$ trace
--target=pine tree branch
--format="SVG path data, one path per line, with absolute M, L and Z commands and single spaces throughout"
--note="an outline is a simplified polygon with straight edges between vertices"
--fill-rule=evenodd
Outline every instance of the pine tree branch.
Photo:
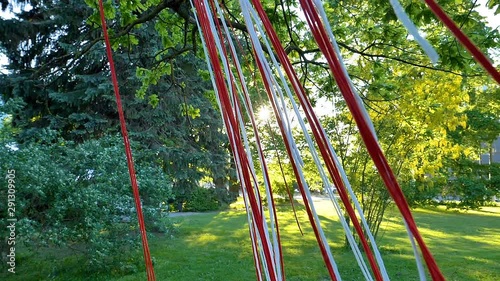
M 155 18 L 159 13 L 168 8 L 170 8 L 177 12 L 181 4 L 186 1 L 182 0 L 164 0 L 159 4 L 149 11 L 144 12 L 140 17 L 131 23 L 126 26 L 112 37 L 111 39 L 115 39 L 123 36 L 128 34 L 134 27 L 140 24 L 145 23 Z M 47 68 L 55 63 L 67 61 L 73 58 L 73 62 L 74 62 L 90 51 L 92 47 L 104 39 L 103 37 L 98 37 L 89 42 L 81 51 L 75 54 L 71 53 L 53 59 L 47 63 L 41 66 L 38 70 L 34 72 L 33 76 L 37 77 L 39 73 L 43 72 Z

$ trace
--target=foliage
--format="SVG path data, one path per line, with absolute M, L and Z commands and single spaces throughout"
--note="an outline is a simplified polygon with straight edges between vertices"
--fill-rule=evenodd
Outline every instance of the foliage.
M 295 176 L 290 162 L 287 155 L 284 141 L 279 132 L 279 129 L 267 112 L 268 108 L 264 106 L 261 110 L 261 114 L 267 116 L 259 116 L 263 120 L 258 120 L 261 131 L 259 131 L 259 136 L 264 155 L 266 159 L 266 163 L 271 186 L 273 194 L 288 200 L 289 191 L 292 195 L 297 187 L 294 185 L 295 181 Z M 267 200 L 267 196 L 265 192 L 264 182 L 261 182 L 261 195 Z M 261 165 L 256 165 L 258 175 L 263 178 Z M 252 147 L 254 151 L 252 152 L 257 158 L 257 149 L 256 145 Z M 250 137 L 254 135 L 253 130 L 250 135 Z
M 435 198 L 446 193 L 448 178 L 454 176 L 448 171 L 458 168 L 453 165 L 459 158 L 475 158 L 477 149 L 481 145 L 476 136 L 461 137 L 463 141 L 456 141 L 455 135 L 467 136 L 470 126 L 468 122 L 469 110 L 476 107 L 476 101 L 470 98 L 470 87 L 476 87 L 472 80 L 468 86 L 460 77 L 448 73 L 410 68 L 400 65 L 394 68 L 391 75 L 383 77 L 384 83 L 391 85 L 391 89 L 373 88 L 374 83 L 360 88 L 378 135 L 378 139 L 392 168 L 404 191 L 410 205 L 414 206 L 435 204 Z M 355 192 L 359 195 L 361 203 L 372 230 L 376 235 L 388 204 L 389 196 L 372 162 L 362 144 L 353 120 L 342 101 L 333 98 L 336 107 L 340 109 L 337 115 L 324 117 L 323 121 L 341 158 Z M 471 207 L 477 207 L 477 200 L 468 200 L 461 203 Z M 492 128 L 491 136 L 500 133 Z M 367 74 L 366 79 L 370 79 Z
M 99 272 L 123 273 L 135 271 L 142 258 L 139 250 L 140 244 L 138 227 L 128 172 L 121 139 L 117 137 L 106 137 L 98 140 L 92 140 L 77 144 L 60 140 L 57 144 L 50 145 L 28 144 L 15 149 L 9 148 L 4 141 L 0 146 L 0 170 L 5 174 L 7 170 L 15 170 L 16 202 L 15 216 L 19 219 L 16 225 L 18 237 L 17 243 L 23 242 L 35 251 L 54 246 L 69 248 L 82 255 L 85 262 L 80 265 L 91 273 Z M 137 175 L 147 228 L 151 231 L 168 231 L 167 226 L 160 221 L 158 209 L 159 203 L 172 197 L 171 183 L 161 170 L 150 161 L 154 158 L 147 152 L 134 145 Z M 1 187 L 2 198 L 6 198 L 6 182 L 2 180 Z M 6 218 L 6 202 L 2 201 L 0 206 L 2 211 L 2 218 Z M 6 237 L 6 220 L 2 219 L 2 236 Z
M 453 169 L 450 173 L 450 178 L 449 183 L 443 194 L 450 196 L 454 199 L 444 203 L 450 208 L 471 209 L 476 209 L 489 203 L 495 195 L 499 195 L 498 180 L 498 176 L 500 169 L 500 165 L 496 163 L 489 165 L 484 165 L 468 159 L 460 158 L 453 165 Z
M 333 27 L 347 61 L 348 71 L 372 119 L 382 148 L 411 205 L 434 204 L 433 198 L 443 193 L 447 184 L 451 163 L 461 157 L 474 159 L 482 142 L 488 137 L 488 143 L 500 133 L 497 128 L 498 122 L 487 113 L 491 109 L 496 110 L 498 103 L 495 98 L 479 91 L 485 88 L 491 93 L 498 91 L 498 86 L 492 84 L 471 61 L 470 56 L 444 31 L 441 26 L 435 24 L 433 17 L 423 3 L 402 3 L 406 10 L 440 54 L 441 62 L 437 65 L 430 65 L 414 42 L 408 41 L 401 24 L 396 21 L 391 6 L 376 1 L 361 5 L 348 2 L 328 2 L 328 10 L 333 22 L 339 22 Z M 323 117 L 323 121 L 345 168 L 355 192 L 359 195 L 363 208 L 373 232 L 377 233 L 388 203 L 389 198 L 373 164 L 367 155 L 352 119 L 330 76 L 318 65 L 316 69 L 308 68 L 309 74 L 317 76 L 316 80 L 310 79 L 305 85 L 319 93 L 320 102 L 329 101 L 334 109 L 332 114 Z M 476 42 L 481 42 L 482 49 L 494 48 L 499 39 L 498 31 L 489 32 L 469 1 L 462 1 L 460 5 L 445 1 L 440 3 Z M 472 111 L 481 113 L 475 115 L 474 126 L 470 119 Z M 349 21 L 348 16 L 353 17 L 352 13 L 363 16 Z M 468 136 L 457 142 L 456 135 Z M 478 127 L 489 127 L 484 134 Z
M 12 126 L 18 129 L 16 137 L 18 142 L 37 141 L 44 133 L 44 129 L 57 130 L 61 137 L 80 142 L 87 139 L 99 137 L 108 132 L 110 127 L 116 127 L 117 121 L 114 102 L 108 77 L 99 74 L 107 69 L 104 52 L 95 48 L 72 58 L 70 54 L 79 53 L 77 40 L 93 40 L 98 34 L 89 26 L 81 26 L 82 19 L 90 16 L 90 10 L 83 1 L 73 1 L 66 3 L 55 1 L 40 3 L 32 1 L 30 10 L 23 11 L 14 18 L 0 21 L 0 33 L 10 40 L 2 41 L 0 48 L 10 62 L 5 68 L 9 71 L 0 79 L 2 99 L 6 102 L 6 112 L 13 115 Z M 66 9 L 71 9 L 73 13 L 68 13 Z
M 218 210 L 222 203 L 218 201 L 216 191 L 214 188 L 209 188 L 197 187 L 185 204 L 183 210 L 186 211 L 198 212 L 211 211 Z
M 436 206 L 441 203 L 437 198 L 443 193 L 443 185 L 446 183 L 437 183 L 435 179 L 424 178 L 420 180 L 413 180 L 402 182 L 401 185 L 404 194 L 411 208 L 430 206 Z
M 130 137 L 157 155 L 155 160 L 172 180 L 178 206 L 188 199 L 202 177 L 211 177 L 219 187 L 227 186 L 231 180 L 231 165 L 227 143 L 208 79 L 197 73 L 206 69 L 205 60 L 198 58 L 194 46 L 189 46 L 179 16 L 168 10 L 160 10 L 143 24 L 137 24 L 138 13 L 160 3 L 152 1 L 117 3 L 105 1 L 106 15 L 112 27 L 130 26 L 127 32 L 110 30 L 122 99 Z M 119 131 L 116 107 L 110 79 L 106 56 L 101 44 L 102 36 L 95 8 L 97 1 L 74 1 L 18 1 L 23 3 L 27 2 L 32 6 L 23 10 L 12 19 L 0 21 L 0 33 L 11 39 L 0 43 L 0 50 L 9 58 L 8 71 L 0 80 L 0 94 L 6 103 L 3 110 L 12 116 L 12 125 L 16 130 L 15 139 L 18 143 L 41 142 L 51 143 L 59 137 L 70 141 L 81 142 Z M 160 5 L 174 5 L 178 1 L 163 1 Z M 47 139 L 47 131 L 55 133 L 53 137 Z M 76 13 L 66 13 L 73 9 Z
M 493 163 L 493 143 L 497 140 L 500 133 L 500 122 L 497 117 L 500 113 L 500 96 L 498 95 L 500 88 L 494 85 L 471 83 L 476 88 L 469 91 L 470 100 L 466 111 L 467 122 L 466 126 L 460 126 L 454 131 L 449 133 L 449 137 L 450 141 L 463 147 L 463 151 L 458 158 L 447 160 L 447 165 L 442 170 L 442 174 L 449 178 L 449 182 L 443 190 L 443 194 L 448 194 L 460 200 L 459 202 L 446 202 L 447 206 L 465 209 L 472 209 L 487 205 L 491 202 L 492 196 L 499 195 L 499 188 L 497 176 L 499 172 L 499 163 Z M 480 160 L 487 154 L 489 159 L 485 162 Z

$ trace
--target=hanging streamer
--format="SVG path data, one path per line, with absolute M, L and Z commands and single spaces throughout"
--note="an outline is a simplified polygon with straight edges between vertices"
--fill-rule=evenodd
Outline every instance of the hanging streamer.
M 285 143 L 285 147 L 289 156 L 292 167 L 296 176 L 298 185 L 304 201 L 305 208 L 317 239 L 328 270 L 332 279 L 337 280 L 339 274 L 330 252 L 316 214 L 313 208 L 312 201 L 301 170 L 298 165 L 301 161 L 296 152 L 297 150 L 291 137 L 291 131 L 286 124 L 289 124 L 287 115 L 285 109 L 286 105 L 279 105 L 274 91 L 279 91 L 279 87 L 277 86 L 270 69 L 264 64 L 263 52 L 257 38 L 257 35 L 253 27 L 253 22 L 252 18 L 257 19 L 255 15 L 251 16 L 250 14 L 253 10 L 248 1 L 240 1 L 240 3 L 247 28 L 252 39 L 254 50 L 256 54 L 256 61 L 262 75 L 264 84 L 268 94 L 271 104 L 273 108 Z
M 207 12 L 209 8 L 206 2 L 196 1 L 192 4 L 194 4 L 206 46 L 206 50 L 211 62 L 211 68 L 215 77 L 214 81 L 217 90 L 217 95 L 220 100 L 223 117 L 226 121 L 226 129 L 230 138 L 230 143 L 233 149 L 233 153 L 237 155 L 235 158 L 237 165 L 239 164 L 240 180 L 244 183 L 242 186 L 248 194 L 248 201 L 253 219 L 253 226 L 255 226 L 258 239 L 258 245 L 263 249 L 263 263 L 268 280 L 278 280 L 279 273 L 276 270 L 276 264 L 272 254 L 272 250 L 269 241 L 264 215 L 261 203 L 258 199 L 256 192 L 252 189 L 249 159 L 242 144 L 242 140 L 238 133 L 239 129 L 238 124 L 238 116 L 231 110 L 233 105 L 237 109 L 235 96 L 229 94 L 233 87 L 225 85 L 223 72 L 220 66 L 219 55 L 224 57 L 220 43 L 216 38 L 217 33 L 213 21 L 213 17 L 209 17 Z M 225 59 L 222 59 L 222 63 L 226 64 Z M 229 68 L 225 66 L 226 71 Z M 231 99 L 235 102 L 232 104 Z M 226 72 L 226 76 L 230 76 Z
M 302 107 L 315 140 L 327 168 L 358 234 L 376 280 L 389 280 L 388 276 L 379 253 L 360 210 L 359 204 L 327 136 L 318 120 L 295 72 L 259 1 L 240 0 L 242 12 L 253 47 L 256 62 L 283 138 L 310 221 L 332 280 L 341 279 L 323 233 L 308 190 L 307 184 L 301 171 L 304 164 L 292 136 L 287 101 L 291 103 L 310 148 L 314 146 L 305 126 L 301 121 L 300 113 L 288 87 L 290 83 Z M 221 106 L 221 111 L 238 167 L 238 176 L 241 182 L 248 215 L 254 256 L 257 266 L 258 280 L 264 273 L 267 280 L 280 280 L 284 278 L 279 230 L 274 205 L 270 205 L 270 212 L 272 243 L 266 233 L 267 225 L 251 155 L 244 127 L 242 106 L 251 121 L 257 143 L 260 143 L 253 110 L 239 62 L 227 27 L 224 21 L 214 23 L 214 14 L 223 19 L 222 12 L 216 1 L 199 0 L 194 3 L 198 13 L 203 40 L 209 46 L 205 49 L 218 99 Z M 401 213 L 414 250 L 421 281 L 425 279 L 425 273 L 419 256 L 418 245 L 433 280 L 445 280 L 425 243 L 420 235 L 405 198 L 385 157 L 378 143 L 373 125 L 352 82 L 349 78 L 320 0 L 300 0 L 300 4 L 305 14 L 312 33 L 325 57 L 360 131 L 361 136 L 390 194 Z M 500 75 L 487 59 L 444 13 L 434 0 L 425 0 L 433 12 L 437 15 L 500 85 Z M 434 63 L 438 60 L 436 52 L 420 34 L 408 17 L 397 0 L 389 0 L 396 14 Z M 320 167 L 318 155 L 313 148 L 311 152 L 337 212 L 341 214 L 340 206 L 334 197 L 324 171 Z M 360 252 L 352 249 L 367 281 L 372 279 L 363 261 Z M 269 65 L 258 37 L 264 40 L 267 53 L 274 54 L 271 44 L 280 62 L 272 54 L 273 68 Z M 263 178 L 267 197 L 272 199 L 272 191 L 267 173 Z M 259 145 L 257 151 L 262 171 L 267 170 L 262 149 Z M 363 230 L 351 205 L 349 195 L 360 215 Z M 364 235 L 365 230 L 373 247 L 373 253 Z M 275 71 L 280 78 L 280 82 L 274 78 Z M 285 71 L 288 81 L 283 74 L 281 68 Z M 222 62 L 223 68 L 217 65 Z M 236 68 L 235 73 L 230 65 Z
M 363 215 L 362 209 L 351 187 L 343 169 L 328 138 L 325 139 L 333 157 L 335 164 L 339 169 L 343 180 L 354 204 L 357 209 L 365 231 L 370 240 L 376 259 L 379 264 L 384 280 L 389 280 L 383 261 L 379 252 L 374 238 Z M 275 57 L 271 57 L 275 65 L 275 67 L 283 81 L 287 94 L 297 116 L 299 116 L 298 121 L 302 129 L 310 150 L 319 172 L 325 186 L 328 187 L 330 186 L 317 155 L 316 150 L 313 145 L 304 123 L 301 117 L 299 111 L 281 72 L 280 67 L 274 58 Z M 360 252 L 349 228 L 346 223 L 343 215 L 340 210 L 337 200 L 332 193 L 331 188 L 327 188 L 333 204 L 338 213 L 341 222 L 345 229 L 346 234 L 361 269 L 367 280 L 371 280 L 365 264 Z M 336 45 L 335 39 L 330 31 L 333 44 Z M 326 20 L 326 16 L 322 10 L 322 15 Z M 266 40 L 266 46 L 269 46 L 266 39 L 264 35 L 263 39 Z M 259 30 L 260 34 L 264 34 L 263 30 Z M 350 83 L 354 92 L 354 87 L 350 81 Z M 326 135 L 321 127 L 322 133 Z M 319 0 L 315 2 L 321 4 Z M 268 47 L 268 51 L 271 52 L 270 48 Z M 357 218 L 353 218 L 354 221 Z M 370 121 L 369 118 L 366 120 Z M 345 73 L 347 73 L 344 68 Z
M 254 219 L 251 213 L 249 204 L 248 195 L 245 188 L 242 185 L 242 192 L 246 210 L 248 222 L 249 231 L 251 242 L 256 273 L 257 280 L 259 281 L 263 280 L 262 277 L 262 267 L 260 259 L 259 254 L 263 255 L 259 249 L 257 239 L 258 239 L 255 233 Z M 203 36 L 199 21 L 197 17 L 196 13 L 193 13 L 196 19 L 196 23 L 201 36 L 202 45 L 207 63 L 212 83 L 216 92 L 216 100 L 222 115 L 224 115 L 220 100 L 218 97 L 218 91 L 217 86 L 213 72 L 212 66 L 209 62 L 210 60 L 206 45 L 205 40 Z M 241 180 L 242 173 L 241 169 L 241 165 L 237 153 L 233 153 L 235 160 L 237 172 L 237 177 L 239 182 L 243 184 L 245 182 Z M 232 131 L 227 129 L 231 126 L 225 122 L 227 121 L 223 118 L 224 127 L 228 136 Z M 191 0 L 191 6 L 195 9 L 192 2 Z M 265 276 L 269 276 L 267 272 Z M 231 146 L 234 143 L 230 142 Z
M 251 122 L 255 139 L 255 143 L 257 144 L 258 156 L 263 176 L 266 195 L 268 199 L 268 206 L 270 214 L 270 223 L 273 240 L 273 250 L 275 253 L 275 263 L 277 267 L 278 279 L 284 279 L 284 271 L 283 260 L 279 230 L 279 226 L 276 213 L 276 209 L 274 201 L 273 193 L 270 181 L 266 162 L 260 140 L 259 133 L 257 127 L 250 97 L 239 61 L 233 42 L 229 35 L 227 41 L 229 44 L 231 57 L 233 62 L 236 67 L 239 84 L 234 83 L 232 71 L 229 78 L 240 96 L 248 116 Z M 251 161 L 251 154 L 246 135 L 246 132 L 243 120 L 241 116 L 239 116 L 240 123 L 250 162 Z M 224 17 L 217 1 L 211 1 L 212 9 L 222 18 Z M 222 21 L 225 34 L 230 34 L 225 21 Z M 217 20 L 217 27 L 220 38 L 223 38 L 222 31 Z M 256 183 L 256 190 L 259 190 L 257 180 Z M 224 55 L 227 59 L 228 57 L 223 48 Z M 250 163 L 250 167 L 254 167 L 253 162 Z M 229 66 L 229 60 L 225 63 Z M 237 101 L 237 96 L 234 97 Z
M 113 59 L 110 41 L 109 39 L 104 12 L 103 1 L 99 0 L 99 9 L 102 28 L 105 40 L 107 56 L 109 61 L 111 75 L 119 116 L 121 129 L 126 153 L 127 162 L 134 198 L 138 219 L 142 243 L 148 281 L 152 281 L 156 280 L 148 244 L 147 236 L 142 209 L 137 181 L 130 144 L 127 131 L 126 124 L 119 92 L 118 82 Z
M 432 277 L 436 280 L 445 280 L 435 262 L 435 261 L 419 233 L 405 198 L 385 158 L 377 142 L 363 116 L 345 76 L 341 70 L 340 64 L 331 45 L 326 38 L 326 33 L 309 0 L 300 0 L 301 4 L 306 14 L 306 18 L 313 34 L 318 44 L 328 61 L 330 68 L 336 79 L 337 83 L 360 130 L 361 135 L 374 162 L 386 185 L 388 190 L 395 202 L 407 223 L 409 228 L 419 245 Z
M 339 216 L 344 223 L 343 225 L 346 230 L 346 234 L 350 242 L 354 252 L 365 276 L 367 280 L 371 280 L 371 278 L 367 272 L 365 268 L 364 261 L 358 254 L 360 255 L 359 250 L 357 247 L 357 242 L 355 242 L 351 232 L 344 219 L 343 213 L 342 215 L 340 210 L 339 212 Z M 307 141 L 308 137 L 308 133 L 304 126 L 305 126 L 299 113 L 289 89 L 277 63 L 273 56 L 271 56 L 272 61 L 273 60 L 275 67 L 279 74 L 283 82 L 284 88 L 286 91 L 290 101 L 294 107 L 296 114 L 299 118 L 297 119 L 303 129 Z M 262 39 L 264 39 L 264 43 L 267 47 L 270 54 L 272 51 L 266 38 L 262 35 Z M 309 139 L 309 145 L 314 158 L 315 153 L 315 149 Z M 320 172 L 320 174 L 322 170 L 322 166 L 317 159 L 316 163 Z M 255 49 L 259 49 L 260 45 L 257 39 L 254 39 L 253 42 L 257 45 Z M 261 35 L 265 34 L 259 26 L 257 26 Z M 257 53 L 261 53 L 261 60 L 263 60 L 264 56 L 262 51 L 258 51 Z M 324 180 L 325 186 L 329 186 L 328 180 Z M 366 226 L 367 233 L 370 233 L 369 228 Z M 283 99 L 282 94 L 279 90 L 280 95 L 282 101 Z M 360 207 L 359 209 L 361 216 L 363 215 Z M 333 199 L 334 205 L 336 200 L 333 196 Z M 376 250 L 376 245 L 374 242 L 374 246 Z M 271 74 L 267 75 L 272 77 L 272 74 Z M 325 178 L 325 176 L 322 176 L 323 179 Z M 384 270 L 385 273 L 385 267 Z
M 280 60 L 281 65 L 283 66 L 298 97 L 304 109 L 309 122 L 313 130 L 315 137 L 328 169 L 333 178 L 335 183 L 339 188 L 339 194 L 351 218 L 353 218 L 353 223 L 368 257 L 372 269 L 376 276 L 377 280 L 382 280 L 379 268 L 377 266 L 371 250 L 367 242 L 363 231 L 349 202 L 349 199 L 343 188 L 342 180 L 334 163 L 331 159 L 331 155 L 328 153 L 325 136 L 321 134 L 321 126 L 314 113 L 311 105 L 307 98 L 299 80 L 290 63 L 284 50 L 261 5 L 259 1 L 252 1 L 263 23 Z
M 409 18 L 407 14 L 405 13 L 403 8 L 398 0 L 389 0 L 390 3 L 398 19 L 401 21 L 408 31 L 419 44 L 430 59 L 433 64 L 437 64 L 439 56 L 433 47 L 429 43 L 426 39 L 421 36 L 417 28 Z
M 348 74 L 344 63 L 337 43 L 334 36 L 327 17 L 322 4 L 321 0 L 314 0 L 315 8 L 320 15 L 331 42 L 333 45 L 335 54 L 339 60 L 342 71 L 347 80 L 356 100 L 357 104 L 361 111 L 363 116 L 364 122 L 367 123 L 374 138 L 378 141 L 373 124 Z M 425 274 L 418 250 L 410 230 L 405 222 L 404 224 L 409 236 L 416 260 L 418 270 L 421 281 L 426 279 Z M 340 169 L 343 180 L 360 215 L 361 220 L 365 229 L 369 229 L 360 206 L 347 178 L 343 169 Z M 384 280 L 389 280 L 387 273 L 373 236 L 370 231 L 367 231 L 367 235 L 370 240 L 377 261 L 380 265 L 381 270 Z M 413 25 L 404 12 L 398 1 L 394 0 L 390 0 L 391 2 L 397 2 L 393 6 L 396 12 L 400 14 L 398 18 L 403 21 L 406 21 Z M 335 151 L 328 140 L 329 147 L 337 166 L 341 167 L 339 160 L 337 158 Z M 408 27 L 408 23 L 404 23 L 409 31 L 418 33 L 417 28 Z M 424 40 L 427 45 L 428 43 Z
M 219 53 L 223 55 L 226 78 L 231 85 L 230 89 L 230 93 L 232 97 L 233 105 L 237 114 L 245 147 L 253 177 L 255 178 L 254 182 L 255 186 L 256 194 L 260 193 L 252 159 L 245 127 L 241 113 L 240 103 L 238 97 L 234 92 L 237 91 L 245 102 L 244 105 L 247 110 L 247 114 L 251 118 L 258 147 L 259 153 L 259 158 L 264 176 L 265 189 L 268 201 L 270 216 L 270 221 L 273 244 L 272 249 L 275 255 L 273 261 L 277 270 L 277 278 L 282 281 L 282 275 L 284 275 L 282 253 L 275 205 L 266 165 L 262 150 L 258 133 L 252 111 L 247 108 L 252 104 L 249 104 L 249 96 L 242 76 L 241 67 L 236 68 L 241 83 L 243 83 L 245 91 L 242 93 L 241 87 L 238 86 L 235 82 L 235 78 L 232 71 L 229 67 L 229 61 L 227 53 L 225 49 L 221 48 L 223 35 L 222 30 L 218 21 L 216 21 L 217 30 L 219 35 L 219 41 L 221 44 L 217 44 Z M 239 66 L 232 41 L 229 37 L 227 41 L 231 44 L 231 56 L 234 62 Z M 214 1 L 210 2 L 212 10 L 216 10 Z M 225 26 L 225 22 L 223 22 L 226 33 L 227 31 L 227 26 Z M 213 11 L 207 11 L 210 16 Z M 220 7 L 218 12 L 220 15 Z M 264 211 L 262 208 L 262 214 Z

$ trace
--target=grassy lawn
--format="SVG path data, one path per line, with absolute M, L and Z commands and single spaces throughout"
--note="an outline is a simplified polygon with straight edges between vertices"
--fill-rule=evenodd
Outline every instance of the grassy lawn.
M 155 237 L 150 240 L 151 251 L 155 261 L 155 271 L 158 280 L 255 280 L 255 275 L 246 219 L 245 210 L 233 209 L 228 211 L 172 218 L 178 227 L 178 233 L 173 237 Z M 453 212 L 438 208 L 414 210 L 414 215 L 423 236 L 435 257 L 447 280 L 467 281 L 472 280 L 484 281 L 497 280 L 500 275 L 500 207 L 487 207 L 479 211 L 471 211 L 464 213 Z M 308 226 L 305 211 L 299 210 L 298 214 L 305 236 L 300 235 L 292 214 L 287 207 L 282 207 L 278 214 L 281 226 L 287 280 L 329 280 L 311 228 Z M 402 224 L 395 211 L 391 210 L 383 225 L 378 241 L 391 280 L 418 280 L 417 272 L 410 245 Z M 0 275 L 0 279 L 15 280 L 109 280 L 119 281 L 145 280 L 145 272 L 140 272 L 120 278 L 112 278 L 105 276 L 98 278 L 91 278 L 83 276 L 71 268 L 77 261 L 70 257 L 62 258 L 59 264 L 32 258 L 28 254 L 20 255 L 16 276 L 6 275 L 4 270 Z M 334 256 L 344 280 L 364 280 L 350 251 L 343 248 L 344 240 L 343 231 L 329 203 L 325 201 L 316 204 L 318 213 L 322 219 Z M 52 257 L 57 257 L 57 253 L 47 253 Z

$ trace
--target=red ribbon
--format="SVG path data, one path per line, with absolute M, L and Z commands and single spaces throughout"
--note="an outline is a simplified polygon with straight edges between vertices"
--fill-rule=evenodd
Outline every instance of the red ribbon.
M 156 280 L 147 239 L 147 235 L 144 220 L 141 204 L 139 192 L 131 149 L 126 126 L 119 90 L 117 77 L 112 54 L 111 46 L 107 30 L 103 4 L 103 0 L 99 0 L 99 8 L 100 16 L 106 47 L 107 56 L 109 61 L 111 76 L 115 94 L 121 129 L 126 154 L 127 162 L 134 198 L 142 242 L 144 256 L 148 281 L 154 281 Z
M 311 1 L 305 0 L 300 0 L 302 7 L 306 13 L 306 17 L 318 45 L 325 56 L 332 72 L 351 112 L 356 122 L 363 140 L 371 157 L 375 164 L 390 194 L 408 225 L 420 248 L 423 256 L 433 280 L 444 280 L 444 277 L 440 271 L 433 257 L 420 234 L 417 227 L 404 195 L 383 153 L 375 137 L 372 133 L 368 124 L 364 117 L 361 109 L 350 86 L 347 78 L 335 53 L 332 45 L 318 15 L 315 11 Z M 376 275 L 377 279 L 381 277 Z
M 316 116 L 301 84 L 287 56 L 285 51 L 264 10 L 260 2 L 256 0 L 252 0 L 253 4 L 263 23 L 267 33 L 278 56 L 282 66 L 286 73 L 304 110 L 321 153 L 325 162 L 325 164 L 336 186 L 342 201 L 349 215 L 369 260 L 372 270 L 377 278 L 377 280 L 382 280 L 380 272 L 377 266 L 371 249 L 369 246 L 363 231 L 356 216 L 355 212 L 350 203 L 346 189 L 332 155 L 330 154 L 327 143 L 327 139 Z M 336 280 L 332 266 L 329 261 L 326 251 L 320 244 L 320 248 L 326 265 L 332 279 Z M 321 240 L 318 233 L 315 231 L 318 242 Z
M 262 242 L 263 250 L 269 274 L 271 280 L 278 280 L 275 271 L 275 266 L 272 261 L 272 251 L 267 246 L 269 242 L 266 235 L 267 229 L 264 228 L 264 217 L 255 193 L 252 187 L 249 162 L 243 146 L 243 143 L 239 134 L 239 128 L 237 119 L 232 109 L 229 92 L 227 88 L 218 57 L 218 53 L 215 46 L 214 37 L 205 8 L 205 4 L 201 1 L 194 1 L 194 4 L 196 9 L 199 22 L 205 42 L 215 77 L 215 81 L 220 102 L 223 117 L 232 149 L 234 154 L 236 154 L 241 164 L 241 173 L 240 180 L 244 181 L 243 187 L 245 187 L 248 193 L 248 197 L 258 234 Z
M 430 9 L 447 27 L 459 41 L 470 53 L 473 57 L 491 76 L 499 85 L 500 83 L 500 74 L 496 68 L 492 64 L 488 59 L 471 40 L 456 24 L 443 10 L 434 0 L 424 0 Z

